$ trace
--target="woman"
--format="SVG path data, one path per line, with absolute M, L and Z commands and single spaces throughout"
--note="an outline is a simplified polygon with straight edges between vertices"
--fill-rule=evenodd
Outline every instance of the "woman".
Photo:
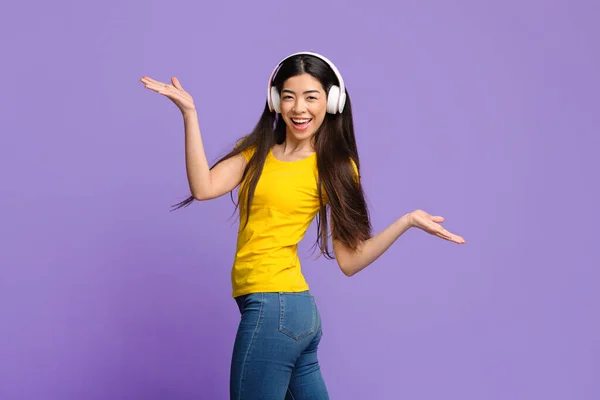
M 418 210 L 404 215 L 379 234 L 372 236 L 371 225 L 360 179 L 360 164 L 354 134 L 351 105 L 342 77 L 334 65 L 323 56 L 313 53 L 296 53 L 286 58 L 276 66 L 269 80 L 265 109 L 253 131 L 238 142 L 237 146 L 210 169 L 204 150 L 193 100 L 174 76 L 168 85 L 146 77 L 141 79 L 145 87 L 166 96 L 178 106 L 184 117 L 187 174 L 192 195 L 176 207 L 186 206 L 194 200 L 212 199 L 233 191 L 239 185 L 238 195 L 240 216 L 236 254 L 231 273 L 233 291 L 241 316 L 233 351 L 230 381 L 230 397 L 237 400 L 254 399 L 329 399 L 318 363 L 317 350 L 322 333 L 320 315 L 301 270 L 296 248 L 313 219 L 317 217 L 318 229 L 317 244 L 326 258 L 335 259 L 345 275 L 352 276 L 374 262 L 409 228 L 416 227 L 440 238 L 460 244 L 465 243 L 464 239 L 445 230 L 440 224 L 444 218 Z M 333 256 L 328 247 L 328 232 L 331 232 Z

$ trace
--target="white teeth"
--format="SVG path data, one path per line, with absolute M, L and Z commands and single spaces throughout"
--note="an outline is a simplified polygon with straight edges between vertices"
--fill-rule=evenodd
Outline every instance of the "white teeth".
M 310 119 L 291 119 L 292 121 L 293 122 L 297 124 L 302 124 L 306 123 L 310 121 Z

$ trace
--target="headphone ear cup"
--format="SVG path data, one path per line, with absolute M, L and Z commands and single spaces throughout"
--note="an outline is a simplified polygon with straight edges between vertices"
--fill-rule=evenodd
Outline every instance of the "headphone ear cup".
M 342 110 L 343 112 L 346 101 L 346 93 L 342 93 L 341 92 L 340 97 L 339 113 L 342 113 Z
M 331 114 L 333 114 L 337 113 L 338 109 L 337 110 L 340 93 L 340 90 L 338 86 L 334 85 L 332 85 L 328 93 L 327 102 L 327 112 Z
M 280 97 L 276 87 L 271 87 L 271 102 L 272 108 L 276 113 L 280 113 L 281 112 L 280 105 Z

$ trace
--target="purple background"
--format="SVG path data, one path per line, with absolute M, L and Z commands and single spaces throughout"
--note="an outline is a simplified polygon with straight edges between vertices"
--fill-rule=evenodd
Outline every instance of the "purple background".
M 312 261 L 313 226 L 301 248 L 304 270 L 322 312 L 325 334 L 319 354 L 332 399 L 589 400 L 600 398 L 600 353 L 598 225 L 599 66 L 598 6 L 591 1 L 436 1 L 369 1 L 352 8 L 345 2 L 180 2 L 137 1 L 5 3 L 1 11 L 2 80 L 0 118 L 0 399 L 7 400 L 227 399 L 229 361 L 238 318 L 229 280 L 237 223 L 229 196 L 171 213 L 168 207 L 188 195 L 184 163 L 182 118 L 174 105 L 138 82 L 143 74 L 165 81 L 175 74 L 195 97 L 208 158 L 213 161 L 253 127 L 264 107 L 267 79 L 276 61 L 299 50 L 319 51 L 332 59 L 344 74 L 353 104 L 365 186 L 376 232 L 405 213 L 418 208 L 447 217 L 446 228 L 467 238 L 466 246 L 453 245 L 419 231 L 409 231 L 379 261 L 351 279 L 344 277 L 333 261 Z

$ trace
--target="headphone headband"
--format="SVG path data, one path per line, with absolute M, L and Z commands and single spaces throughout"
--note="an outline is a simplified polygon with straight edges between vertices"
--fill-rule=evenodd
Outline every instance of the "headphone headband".
M 345 104 L 345 87 L 343 79 L 339 71 L 333 63 L 333 62 L 328 59 L 324 56 L 313 52 L 297 52 L 286 57 L 277 64 L 273 70 L 269 78 L 267 100 L 270 111 L 278 111 L 279 106 L 278 99 L 273 99 L 273 81 L 276 74 L 284 62 L 290 58 L 299 55 L 307 55 L 316 57 L 322 60 L 329 66 L 336 76 L 339 83 L 339 87 L 332 88 L 328 94 L 328 104 L 329 102 L 329 96 L 333 95 L 331 106 L 329 108 L 329 112 L 334 113 L 339 112 L 341 113 Z

